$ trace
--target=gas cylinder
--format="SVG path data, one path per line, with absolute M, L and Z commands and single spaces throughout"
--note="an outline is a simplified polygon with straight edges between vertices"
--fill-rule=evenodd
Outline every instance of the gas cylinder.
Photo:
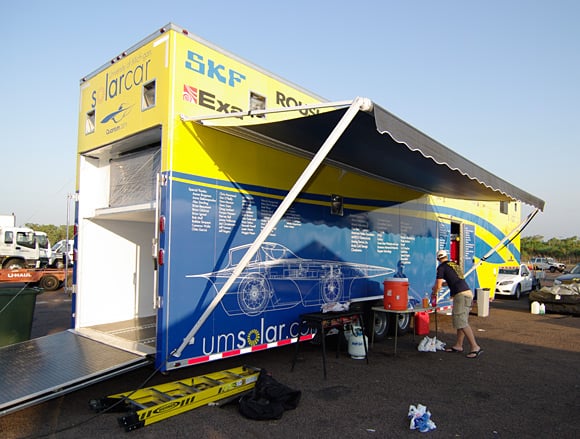
M 352 359 L 364 359 L 366 350 L 365 349 L 365 345 L 368 349 L 368 338 L 364 335 L 361 327 L 354 324 L 351 328 L 351 334 L 347 337 L 348 341 L 348 352 Z

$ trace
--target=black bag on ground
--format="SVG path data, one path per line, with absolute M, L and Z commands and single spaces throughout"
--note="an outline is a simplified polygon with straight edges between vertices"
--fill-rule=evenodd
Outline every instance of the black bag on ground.
M 255 386 L 252 391 L 242 396 L 239 402 L 239 410 L 242 415 L 250 419 L 261 420 L 280 419 L 285 410 L 295 409 L 297 407 L 301 397 L 301 391 L 292 389 L 274 379 L 268 372 L 262 369 L 260 373 Z

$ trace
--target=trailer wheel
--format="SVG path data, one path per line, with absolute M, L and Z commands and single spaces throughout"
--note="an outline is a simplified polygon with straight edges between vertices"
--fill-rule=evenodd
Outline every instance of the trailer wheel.
M 238 297 L 237 297 L 240 308 L 244 313 L 251 316 L 260 314 L 266 307 L 271 294 L 271 288 L 266 278 L 259 274 L 251 274 L 242 280 L 238 292 Z
M 383 301 L 377 301 L 373 302 L 367 302 L 363 304 L 355 302 L 350 308 L 350 310 L 363 310 L 363 315 L 365 328 L 369 341 L 373 336 L 375 341 L 380 341 L 385 340 L 390 332 L 390 328 L 393 324 L 387 313 L 379 312 L 374 313 L 371 307 L 379 306 L 383 307 Z
M 398 335 L 404 335 L 409 331 L 411 323 L 412 313 L 405 313 L 403 314 L 398 314 L 390 315 L 392 322 L 390 333 L 393 334 L 395 333 L 395 324 L 398 324 Z
M 371 310 L 370 314 L 370 318 L 366 321 L 372 321 L 372 325 L 368 326 L 374 333 L 374 340 L 380 341 L 386 339 L 389 332 L 389 328 L 392 324 L 387 313 L 379 312 L 375 313 L 373 321 L 373 313 Z
M 60 282 L 57 277 L 56 277 L 52 275 L 46 275 L 41 278 L 41 279 L 39 283 L 39 286 L 44 289 L 48 291 L 54 291 L 58 289 L 60 284 Z

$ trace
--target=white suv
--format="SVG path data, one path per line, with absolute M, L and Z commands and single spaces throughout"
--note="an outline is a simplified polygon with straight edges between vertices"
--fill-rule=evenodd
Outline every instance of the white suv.
M 566 267 L 565 264 L 557 262 L 552 258 L 540 257 L 532 258 L 531 262 L 530 262 L 534 269 L 539 270 L 548 270 L 553 273 L 557 271 L 562 272 L 564 271 Z

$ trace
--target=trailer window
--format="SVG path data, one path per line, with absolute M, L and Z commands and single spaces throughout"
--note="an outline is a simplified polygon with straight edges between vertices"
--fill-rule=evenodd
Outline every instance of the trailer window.
M 265 110 L 266 108 L 266 97 L 258 94 L 254 92 L 250 92 L 250 100 L 249 107 L 250 105 L 250 110 Z M 263 114 L 262 114 L 254 116 L 257 117 L 263 118 L 266 116 Z
M 509 203 L 505 201 L 500 201 L 500 213 L 504 214 L 508 214 L 508 209 Z
M 94 109 L 89 111 L 88 111 L 86 115 L 85 128 L 85 134 L 89 134 L 94 132 L 95 130 L 95 120 L 96 114 Z
M 142 110 L 146 110 L 155 106 L 156 102 L 156 82 L 157 81 L 153 80 L 143 85 L 142 94 Z

